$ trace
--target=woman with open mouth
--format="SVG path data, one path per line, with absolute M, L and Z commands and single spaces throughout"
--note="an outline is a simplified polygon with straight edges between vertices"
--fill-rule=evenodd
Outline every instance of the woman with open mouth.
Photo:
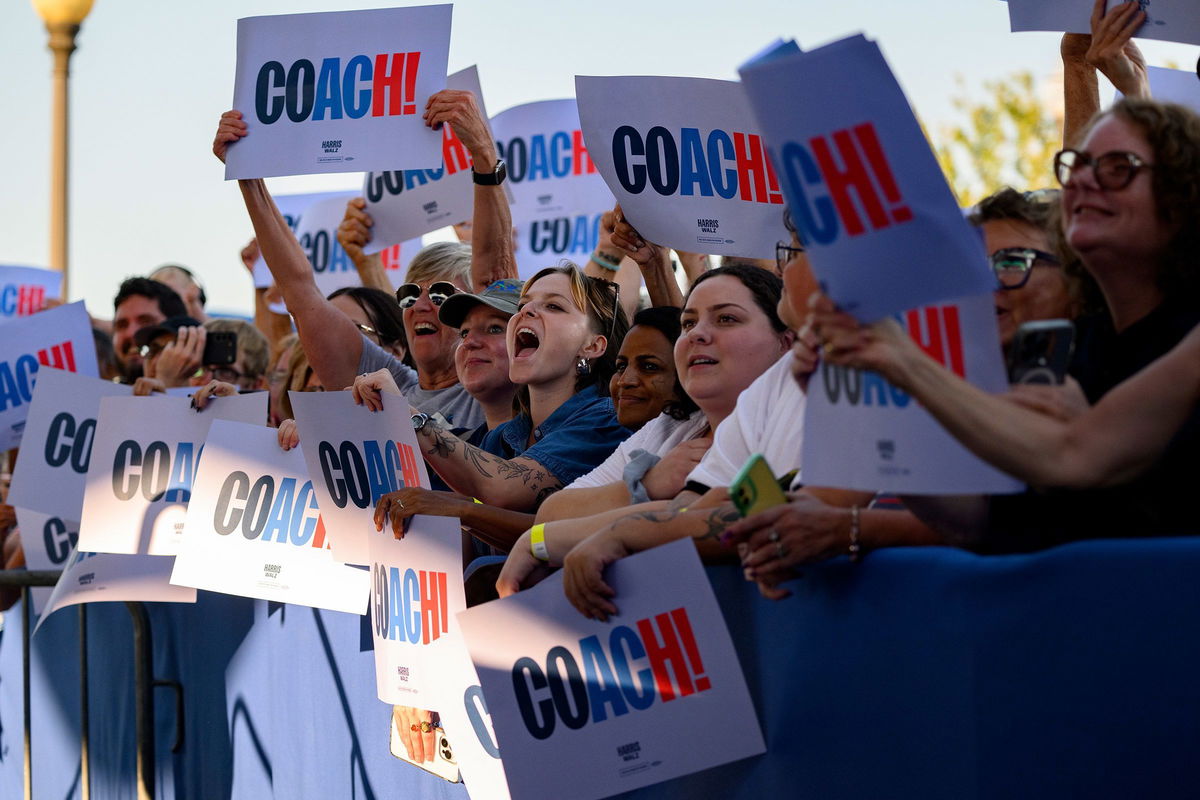
M 509 321 L 507 332 L 511 380 L 519 386 L 517 401 L 520 411 L 515 418 L 490 431 L 479 448 L 470 445 L 447 430 L 429 415 L 413 411 L 413 423 L 427 463 L 456 491 L 498 508 L 527 513 L 535 510 L 545 498 L 602 462 L 631 433 L 618 422 L 608 391 L 617 352 L 628 327 L 615 284 L 586 276 L 576 267 L 569 265 L 545 268 L 525 283 L 516 314 Z M 375 411 L 383 407 L 382 393 L 400 394 L 389 372 L 383 370 L 356 378 L 353 388 L 355 399 Z M 391 519 L 394 532 L 399 533 L 398 522 L 410 515 L 394 492 L 379 499 L 377 522 Z M 525 527 L 520 525 L 509 532 L 493 532 L 480 537 L 506 552 Z

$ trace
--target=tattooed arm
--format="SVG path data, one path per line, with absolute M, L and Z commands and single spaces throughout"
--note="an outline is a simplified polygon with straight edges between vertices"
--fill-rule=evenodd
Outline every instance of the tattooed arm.
M 725 529 L 740 518 L 739 512 L 729 503 L 721 503 L 716 506 L 683 510 L 655 510 L 635 512 L 618 519 L 571 550 L 564 560 L 564 590 L 568 599 L 584 616 L 604 621 L 611 615 L 619 613 L 613 599 L 615 592 L 603 579 L 603 571 L 609 564 L 628 555 L 682 538 L 692 537 L 703 556 L 720 555 L 731 558 L 732 553 L 720 545 L 719 538 Z
M 549 495 L 562 487 L 562 482 L 535 460 L 521 456 L 511 459 L 504 459 L 467 443 L 431 420 L 418 434 L 418 441 L 427 462 L 455 491 L 478 498 L 484 503 L 513 511 L 532 512 Z

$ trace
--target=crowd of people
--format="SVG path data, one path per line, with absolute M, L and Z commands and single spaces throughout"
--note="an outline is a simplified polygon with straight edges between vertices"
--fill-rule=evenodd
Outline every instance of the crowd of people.
M 382 496 L 374 512 L 377 530 L 401 538 L 413 514 L 457 517 L 464 531 L 464 560 L 471 602 L 514 594 L 562 567 L 567 598 L 587 618 L 606 619 L 620 608 L 604 569 L 617 559 L 672 540 L 691 537 L 707 562 L 737 564 L 767 598 L 782 599 L 805 564 L 896 546 L 953 545 L 983 553 L 1026 552 L 1085 538 L 1189 535 L 1197 531 L 1187 499 L 1191 464 L 1200 454 L 1200 116 L 1186 108 L 1150 99 L 1144 61 L 1129 37 L 1145 14 L 1132 2 L 1105 16 L 1099 1 L 1091 35 L 1064 36 L 1066 130 L 1053 170 L 1060 187 L 1004 187 L 976 205 L 967 218 L 981 233 L 996 278 L 995 317 L 1003 347 L 1011 348 L 1022 323 L 1069 318 L 1075 326 L 1075 349 L 1063 385 L 1016 385 L 1003 396 L 984 393 L 935 362 L 892 318 L 864 326 L 818 292 L 800 234 L 784 212 L 774 263 L 678 254 L 689 279 L 681 290 L 669 250 L 645 239 L 619 206 L 604 215 L 599 243 L 586 265 L 549 264 L 523 283 L 516 274 L 509 203 L 501 184 L 476 183 L 473 218 L 458 241 L 429 245 L 412 260 L 401 288 L 393 292 L 377 256 L 363 255 L 373 227 L 361 199 L 350 201 L 337 237 L 358 268 L 362 286 L 322 295 L 306 257 L 261 179 L 238 182 L 256 236 L 241 256 L 248 268 L 260 252 L 291 317 L 273 314 L 259 288 L 254 323 L 206 316 L 204 290 L 191 270 L 172 264 L 120 284 L 110 322 L 95 323 L 102 374 L 144 395 L 191 384 L 201 407 L 211 395 L 267 390 L 281 448 L 298 444 L 288 392 L 347 390 L 368 409 L 406 402 L 435 487 L 402 489 Z M 879 373 L 915 398 L 976 455 L 1029 483 L 1027 491 L 1007 496 L 894 496 L 805 484 L 801 454 L 807 381 L 821 360 Z M 452 125 L 480 175 L 493 175 L 498 158 L 488 125 L 471 93 L 445 89 L 431 97 L 423 113 L 427 126 Z M 786 492 L 786 502 L 744 518 L 728 490 L 748 458 L 763 455 Z M 431 711 L 396 708 L 411 758 L 432 759 Z M 213 147 L 217 159 L 249 131 L 237 110 L 221 115 Z M 236 334 L 232 360 L 205 364 L 206 342 L 217 333 Z M 619 264 L 634 265 L 647 292 L 640 299 L 613 280 Z M 1099 109 L 1097 68 L 1125 95 L 1109 109 Z M 19 536 L 13 530 L 4 545 L 6 567 L 20 564 Z M 0 506 L 0 529 L 15 527 L 9 507 Z

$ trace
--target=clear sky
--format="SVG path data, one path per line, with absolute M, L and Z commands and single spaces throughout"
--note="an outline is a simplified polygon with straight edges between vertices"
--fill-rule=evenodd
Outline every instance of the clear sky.
M 252 285 L 237 256 L 251 232 L 235 183 L 227 183 L 209 149 L 219 114 L 231 105 L 237 19 L 242 16 L 362 8 L 363 0 L 207 0 L 198 3 L 96 0 L 72 60 L 71 199 L 71 299 L 83 298 L 98 317 L 111 315 L 111 298 L 121 280 L 170 260 L 183 263 L 202 275 L 212 308 L 249 312 Z M 520 103 L 573 95 L 573 75 L 653 74 L 736 79 L 736 65 L 776 37 L 793 38 L 805 49 L 860 31 L 879 41 L 915 109 L 932 129 L 955 118 L 950 98 L 959 92 L 955 77 L 961 75 L 968 91 L 978 90 L 984 81 L 1025 69 L 1046 80 L 1058 70 L 1058 33 L 1009 33 L 1006 4 L 997 0 L 835 0 L 608 0 L 590 3 L 537 0 L 455 2 L 449 71 L 477 63 L 488 107 L 493 114 Z M 4 165 L 0 187 L 0 263 L 42 266 L 47 262 L 51 60 L 42 23 L 28 1 L 8 0 L 0 11 L 0 67 L 4 120 L 0 133 Z M 269 182 L 276 192 L 358 188 L 360 175 L 283 178 Z M 1194 66 L 1200 48 L 1143 41 L 1142 49 L 1151 65 Z

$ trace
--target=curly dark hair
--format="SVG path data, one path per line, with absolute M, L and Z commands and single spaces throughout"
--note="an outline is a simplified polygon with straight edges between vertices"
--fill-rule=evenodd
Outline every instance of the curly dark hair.
M 1176 229 L 1159 264 L 1156 284 L 1165 297 L 1200 299 L 1200 115 L 1181 105 L 1145 99 L 1125 97 L 1118 101 L 1109 109 L 1095 116 L 1080 133 L 1078 141 L 1082 142 L 1093 128 L 1107 116 L 1114 115 L 1134 126 L 1145 138 L 1153 153 L 1152 186 L 1160 218 Z M 1098 286 L 1086 272 L 1078 255 L 1067 245 L 1062 229 L 1060 212 L 1053 234 L 1064 268 L 1082 283 L 1082 298 L 1089 309 L 1106 308 Z
M 653 306 L 638 311 L 633 317 L 631 328 L 642 326 L 653 328 L 663 334 L 672 347 L 682 332 L 680 319 L 681 309 L 673 306 Z M 677 401 L 669 402 L 662 411 L 677 420 L 686 420 L 699 408 L 686 392 L 681 383 L 678 372 L 676 372 L 673 390 Z

